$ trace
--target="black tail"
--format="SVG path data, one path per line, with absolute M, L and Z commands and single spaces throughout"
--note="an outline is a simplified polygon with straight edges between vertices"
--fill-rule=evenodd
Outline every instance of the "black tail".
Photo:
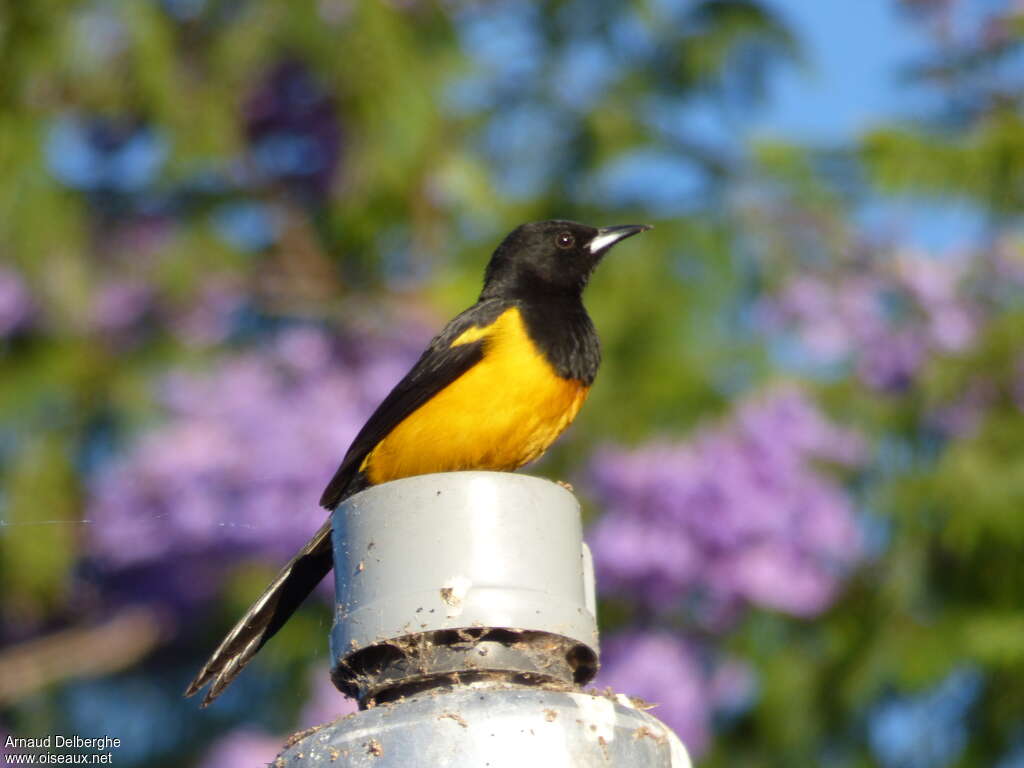
M 213 701 L 230 683 L 258 651 L 281 627 L 332 568 L 331 523 L 329 519 L 284 568 L 227 635 L 187 689 L 184 696 L 192 696 L 208 683 L 213 681 L 203 701 L 204 707 Z

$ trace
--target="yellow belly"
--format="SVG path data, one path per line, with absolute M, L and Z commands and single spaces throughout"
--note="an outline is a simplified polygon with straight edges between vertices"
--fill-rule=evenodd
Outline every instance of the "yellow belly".
M 518 309 L 508 309 L 490 327 L 466 331 L 454 344 L 486 339 L 483 359 L 404 420 L 369 453 L 361 467 L 372 484 L 424 473 L 473 469 L 511 471 L 539 457 L 574 419 L 589 392 L 581 381 L 560 378 L 528 338 Z

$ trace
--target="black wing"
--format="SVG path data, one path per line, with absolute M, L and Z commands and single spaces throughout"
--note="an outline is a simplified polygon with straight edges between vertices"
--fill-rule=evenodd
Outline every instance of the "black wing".
M 488 300 L 475 305 L 455 318 L 431 343 L 416 364 L 383 401 L 357 436 L 319 502 L 327 508 L 333 508 L 343 499 L 366 486 L 359 469 L 365 456 L 400 422 L 482 358 L 485 352 L 482 340 L 452 347 L 451 343 L 468 328 L 489 326 L 506 306 L 500 300 Z M 203 706 L 215 699 L 267 641 L 284 623 L 332 567 L 331 524 L 329 519 L 284 569 L 229 633 L 185 692 L 190 696 L 212 681 Z
M 402 421 L 484 357 L 484 341 L 480 340 L 451 347 L 452 342 L 471 327 L 484 327 L 492 323 L 507 306 L 503 300 L 493 299 L 479 302 L 456 317 L 431 342 L 426 350 L 406 376 L 397 384 L 371 416 L 354 440 L 333 477 L 321 496 L 320 505 L 331 510 L 345 498 L 363 487 L 359 482 L 359 468 L 367 455 Z

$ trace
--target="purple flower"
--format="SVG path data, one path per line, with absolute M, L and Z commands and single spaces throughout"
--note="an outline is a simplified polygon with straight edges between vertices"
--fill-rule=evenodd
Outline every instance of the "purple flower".
M 813 355 L 824 360 L 840 359 L 849 354 L 854 340 L 841 314 L 834 311 L 832 289 L 820 278 L 808 276 L 797 276 L 786 286 L 780 299 L 779 315 L 801 322 L 801 338 Z
M 965 348 L 976 336 L 976 314 L 964 299 L 964 288 L 967 283 L 969 262 L 963 258 L 937 258 L 909 251 L 900 252 L 897 262 L 897 272 L 900 283 L 912 298 L 923 313 L 927 340 L 939 351 L 954 352 Z
M 959 286 L 966 273 L 966 263 L 962 260 L 951 258 L 939 258 L 909 250 L 904 250 L 897 254 L 895 267 L 901 283 L 918 299 L 922 306 L 929 307 L 955 301 L 959 290 Z
M 0 267 L 0 339 L 7 337 L 25 328 L 31 320 L 34 312 L 34 303 L 31 295 L 22 277 L 16 272 L 7 268 Z
M 763 299 L 754 314 L 767 334 L 796 342 L 813 363 L 826 366 L 849 365 L 869 388 L 881 391 L 902 391 L 912 385 L 927 360 L 935 354 L 957 352 L 966 348 L 976 337 L 983 313 L 969 290 L 974 276 L 966 258 L 937 258 L 905 250 L 886 261 L 879 259 L 840 264 L 829 271 L 822 269 L 801 272 L 782 285 L 776 294 Z
M 272 765 L 276 757 L 283 749 L 285 740 L 259 731 L 244 728 L 230 732 L 215 743 L 208 751 L 199 764 L 199 768 L 255 768 Z
M 405 344 L 383 342 L 370 353 L 356 354 L 320 329 L 303 327 L 283 331 L 261 350 L 238 353 L 204 374 L 177 372 L 164 379 L 161 395 L 167 418 L 163 424 L 139 436 L 128 452 L 109 463 L 94 480 L 89 498 L 90 553 L 110 569 L 144 566 L 171 557 L 180 562 L 194 556 L 235 549 L 285 558 L 321 524 L 327 513 L 315 503 L 361 423 L 411 362 L 421 333 L 414 330 Z
M 996 243 L 992 259 L 992 264 L 995 277 L 1001 282 L 1009 284 L 1017 289 L 1024 285 L 1024 249 L 1017 244 L 1007 240 Z
M 717 712 L 726 717 L 742 714 L 749 709 L 755 698 L 757 691 L 757 683 L 754 673 L 748 664 L 739 660 L 727 657 L 718 660 L 709 680 L 709 693 Z
M 996 397 L 997 389 L 991 382 L 983 378 L 978 378 L 969 385 L 950 403 L 938 407 L 927 416 L 929 425 L 943 435 L 949 437 L 964 437 L 972 434 L 984 417 L 986 411 Z
M 606 513 L 589 533 L 602 589 L 629 597 L 658 612 L 685 606 L 696 619 L 714 630 L 726 627 L 745 603 L 803 616 L 817 614 L 829 605 L 844 573 L 860 557 L 860 538 L 851 502 L 839 486 L 815 466 L 819 460 L 852 466 L 864 460 L 865 446 L 856 435 L 831 423 L 796 390 L 779 390 L 741 405 L 731 423 L 703 432 L 687 444 L 652 444 L 630 451 L 607 449 L 595 458 L 589 470 Z
M 928 350 L 922 338 L 911 330 L 892 333 L 862 346 L 861 353 L 856 365 L 858 375 L 865 384 L 875 390 L 893 392 L 904 391 L 910 387 L 918 371 L 927 359 Z
M 151 288 L 138 280 L 124 279 L 113 281 L 101 286 L 94 299 L 90 319 L 93 326 L 102 333 L 116 333 L 128 330 L 138 323 L 152 307 L 153 295 Z
M 601 671 L 594 684 L 599 687 L 611 687 L 615 692 L 641 698 L 657 706 L 653 713 L 675 731 L 690 751 L 697 755 L 706 750 L 710 737 L 710 721 L 713 707 L 709 694 L 707 680 L 696 655 L 690 647 L 678 637 L 667 632 L 651 633 L 631 632 L 610 637 L 603 642 Z
M 241 288 L 223 279 L 212 278 L 206 281 L 193 304 L 184 309 L 171 320 L 171 326 L 179 339 L 186 344 L 198 347 L 213 346 L 226 340 L 233 329 L 235 317 L 244 305 L 244 295 Z
M 663 631 L 653 632 L 632 631 L 611 636 L 602 642 L 602 668 L 594 684 L 600 688 L 610 687 L 613 691 L 640 698 L 657 706 L 652 713 L 674 730 L 694 756 L 699 755 L 709 747 L 712 716 L 719 712 L 736 712 L 744 710 L 750 703 L 755 689 L 750 669 L 736 660 L 727 660 L 712 664 L 702 658 L 693 645 L 680 636 Z

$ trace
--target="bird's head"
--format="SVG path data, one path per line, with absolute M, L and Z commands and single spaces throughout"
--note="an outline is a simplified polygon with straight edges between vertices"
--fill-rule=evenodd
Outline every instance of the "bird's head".
M 499 296 L 535 297 L 567 295 L 579 296 L 596 266 L 611 247 L 622 240 L 651 228 L 647 225 L 628 225 L 597 228 L 566 220 L 549 220 L 523 224 L 510 233 L 496 249 L 487 267 L 481 298 Z

